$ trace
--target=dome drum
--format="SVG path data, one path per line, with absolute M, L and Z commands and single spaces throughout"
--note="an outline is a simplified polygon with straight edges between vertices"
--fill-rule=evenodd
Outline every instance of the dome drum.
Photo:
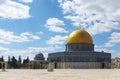
M 94 45 L 92 44 L 66 44 L 66 51 L 94 51 Z

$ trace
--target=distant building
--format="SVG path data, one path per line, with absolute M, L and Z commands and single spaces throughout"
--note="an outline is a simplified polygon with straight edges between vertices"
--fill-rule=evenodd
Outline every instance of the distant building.
M 48 55 L 48 62 L 50 63 L 54 63 L 54 67 L 57 68 L 70 68 L 74 69 L 78 68 L 82 69 L 83 68 L 91 69 L 102 68 L 111 68 L 111 53 L 107 53 L 102 51 L 103 52 L 94 51 L 94 47 L 93 40 L 89 33 L 86 31 L 82 29 L 78 29 L 74 31 L 68 36 L 66 46 L 66 48 L 64 52 L 60 52 L 50 53 Z
M 118 57 L 116 57 L 112 59 L 112 68 L 119 68 L 120 70 L 120 58 Z
M 47 62 L 46 62 L 44 57 L 42 53 L 39 53 L 35 55 L 34 60 L 30 61 L 30 65 L 32 69 L 46 69 L 47 67 Z

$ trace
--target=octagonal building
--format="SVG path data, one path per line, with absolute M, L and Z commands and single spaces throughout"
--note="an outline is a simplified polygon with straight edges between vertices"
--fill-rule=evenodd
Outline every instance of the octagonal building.
M 97 52 L 99 51 L 94 51 L 94 47 L 93 40 L 90 34 L 86 31 L 82 29 L 78 29 L 74 31 L 68 36 L 66 43 L 66 47 L 65 51 L 61 52 L 49 53 L 48 56 L 48 62 L 50 63 L 54 63 L 54 68 L 64 68 L 79 69 L 93 69 L 100 68 L 98 69 L 107 68 L 111 68 L 111 53 L 103 52 L 105 51 Z

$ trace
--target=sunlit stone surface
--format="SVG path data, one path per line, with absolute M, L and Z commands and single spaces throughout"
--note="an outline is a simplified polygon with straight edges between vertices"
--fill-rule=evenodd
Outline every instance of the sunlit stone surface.
M 0 80 L 120 80 L 120 70 L 118 69 L 56 69 L 52 72 L 48 72 L 47 69 L 8 69 L 10 70 L 6 70 L 5 72 L 0 71 Z

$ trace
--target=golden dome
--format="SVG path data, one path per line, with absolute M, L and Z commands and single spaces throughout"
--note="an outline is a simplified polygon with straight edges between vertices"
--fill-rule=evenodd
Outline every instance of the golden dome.
M 82 43 L 89 44 L 93 44 L 93 42 L 92 38 L 88 32 L 82 29 L 78 29 L 74 31 L 68 36 L 67 40 L 67 44 L 78 44 Z

